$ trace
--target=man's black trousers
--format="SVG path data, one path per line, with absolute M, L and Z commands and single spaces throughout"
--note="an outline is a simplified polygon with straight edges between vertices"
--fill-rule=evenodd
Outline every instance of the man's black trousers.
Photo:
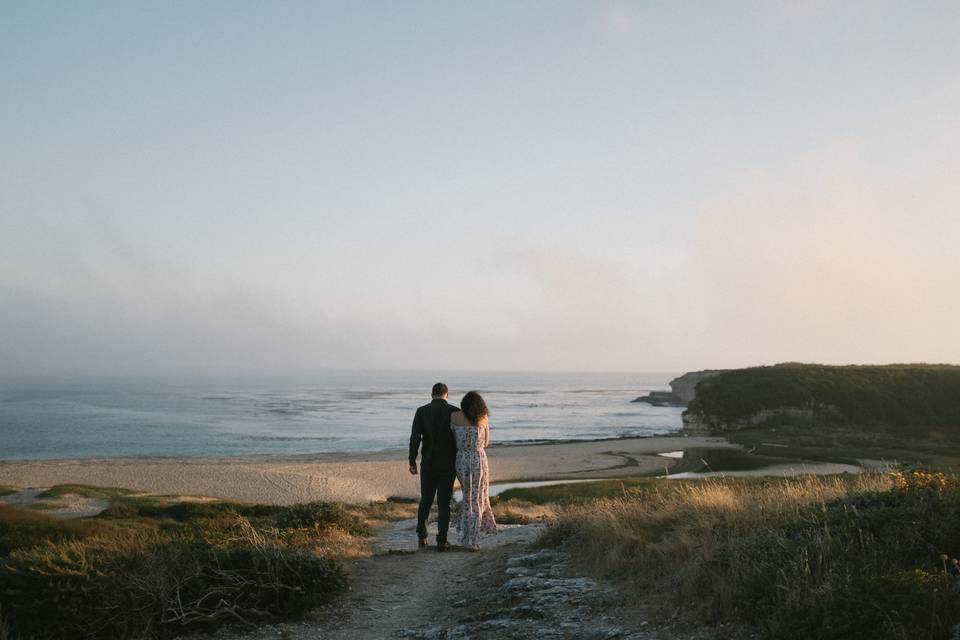
M 456 474 L 453 469 L 433 469 L 421 468 L 421 497 L 418 512 L 417 534 L 421 538 L 427 538 L 427 532 L 426 525 L 435 496 L 438 504 L 438 525 L 437 544 L 446 543 L 450 517 L 450 506 Z

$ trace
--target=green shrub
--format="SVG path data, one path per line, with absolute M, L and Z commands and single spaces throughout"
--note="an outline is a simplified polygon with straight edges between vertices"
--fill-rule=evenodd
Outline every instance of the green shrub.
M 960 622 L 960 583 L 940 557 L 960 557 L 960 490 L 955 486 L 942 489 L 915 485 L 880 492 L 861 493 L 806 507 L 771 530 L 761 531 L 756 535 L 725 541 L 724 550 L 713 570 L 719 573 L 739 573 L 739 593 L 735 599 L 740 614 L 763 628 L 769 638 L 797 639 L 806 638 L 946 638 L 951 626 Z M 738 566 L 725 564 L 735 558 Z
M 194 629 L 212 629 L 229 622 L 250 622 L 294 616 L 341 593 L 346 587 L 345 573 L 337 562 L 285 544 L 273 532 L 257 530 L 241 517 L 235 523 L 232 537 L 214 542 L 193 536 L 169 536 L 159 532 L 115 532 L 112 536 L 45 544 L 15 551 L 0 562 L 0 585 L 12 634 L 48 638 L 92 638 L 167 637 Z
M 118 499 L 101 515 L 105 518 L 128 518 L 132 516 L 172 520 L 178 523 L 189 524 L 208 529 L 215 529 L 232 525 L 239 516 L 254 522 L 284 530 L 308 530 L 316 534 L 335 529 L 359 536 L 370 535 L 369 528 L 363 518 L 349 512 L 340 503 L 324 502 L 301 503 L 287 506 L 248 504 L 221 501 L 207 502 L 183 502 L 166 503 L 133 499 Z
M 132 503 L 127 502 L 127 507 L 134 507 L 138 516 L 145 517 L 170 519 L 180 523 L 213 520 L 223 518 L 232 520 L 241 515 L 251 516 L 257 512 L 268 513 L 269 507 L 263 506 L 254 506 L 246 507 L 242 504 L 221 501 L 207 502 L 195 502 L 185 501 L 169 503 L 136 501 Z M 119 504 L 125 504 L 121 500 Z
M 285 507 L 228 503 L 169 502 L 117 492 L 108 511 L 93 519 L 64 520 L 26 509 L 0 506 L 0 601 L 4 602 L 0 627 L 16 638 L 164 638 L 196 629 L 210 630 L 227 623 L 284 619 L 295 616 L 342 593 L 347 586 L 344 572 L 339 562 L 318 554 L 330 532 L 338 542 L 369 533 L 363 520 L 335 503 L 315 503 Z
M 279 529 L 305 529 L 319 532 L 331 529 L 338 529 L 356 535 L 366 536 L 371 534 L 369 528 L 363 519 L 356 515 L 347 512 L 341 504 L 326 502 L 310 502 L 283 507 L 279 507 L 273 519 Z
M 788 640 L 805 640 L 812 638 L 859 640 L 937 638 L 948 638 L 952 627 L 958 622 L 957 608 L 960 604 L 956 578 L 942 572 L 913 569 L 891 571 L 878 574 L 855 575 L 842 582 L 832 582 L 799 598 L 789 598 L 760 623 L 766 637 Z

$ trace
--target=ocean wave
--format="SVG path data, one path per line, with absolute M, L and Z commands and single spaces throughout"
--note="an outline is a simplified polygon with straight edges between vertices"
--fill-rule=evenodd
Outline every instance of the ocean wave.
M 269 407 L 258 410 L 258 415 L 269 414 L 287 416 L 299 416 L 305 413 L 303 410 L 284 407 Z
M 296 416 L 319 411 L 325 411 L 338 404 L 336 401 L 314 400 L 289 400 L 285 401 L 271 400 L 272 401 L 261 402 L 256 405 L 256 410 L 258 414 L 267 414 L 287 416 Z
M 498 395 L 541 395 L 547 392 L 543 390 L 488 390 L 480 392 L 481 394 Z
M 344 391 L 341 394 L 344 399 L 355 400 L 369 400 L 383 397 L 400 396 L 406 396 L 415 395 L 410 391 L 390 390 L 388 391 Z
M 342 438 L 330 436 L 272 436 L 250 435 L 243 435 L 238 438 L 242 440 L 259 441 L 331 441 L 342 440 Z

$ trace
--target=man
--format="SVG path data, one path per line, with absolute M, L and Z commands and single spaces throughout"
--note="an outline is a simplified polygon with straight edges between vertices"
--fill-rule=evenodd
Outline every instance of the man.
M 418 449 L 422 446 L 420 473 L 421 495 L 418 512 L 417 530 L 419 547 L 425 547 L 427 539 L 426 523 L 435 497 L 438 503 L 438 518 L 437 551 L 449 551 L 447 540 L 453 486 L 456 476 L 455 467 L 456 445 L 450 426 L 450 416 L 459 409 L 447 402 L 449 388 L 443 383 L 436 383 L 432 388 L 430 403 L 417 408 L 413 422 L 409 448 L 409 470 L 412 475 L 418 474 L 417 463 Z

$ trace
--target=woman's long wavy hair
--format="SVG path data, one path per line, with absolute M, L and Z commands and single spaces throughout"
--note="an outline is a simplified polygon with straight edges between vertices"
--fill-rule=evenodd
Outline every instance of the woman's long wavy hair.
M 489 412 L 486 403 L 480 394 L 475 391 L 470 391 L 462 398 L 460 406 L 461 410 L 470 423 L 476 426 L 489 417 Z

